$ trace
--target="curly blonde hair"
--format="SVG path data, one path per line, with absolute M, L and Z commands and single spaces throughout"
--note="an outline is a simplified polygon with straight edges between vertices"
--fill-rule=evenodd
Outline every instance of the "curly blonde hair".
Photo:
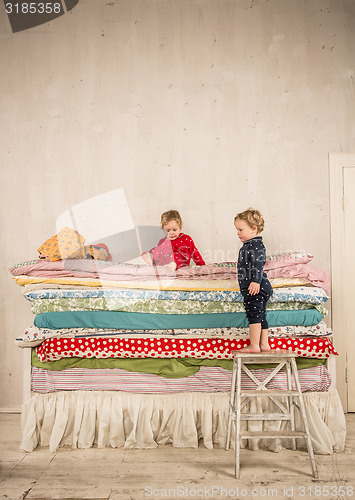
M 178 211 L 176 210 L 168 210 L 161 215 L 161 226 L 162 228 L 170 222 L 172 221 L 176 221 L 180 228 L 181 230 L 182 224 L 182 219 Z
M 258 233 L 260 233 L 263 231 L 265 222 L 263 217 L 259 210 L 254 209 L 252 208 L 248 208 L 248 209 L 242 212 L 237 214 L 234 219 L 234 223 L 238 220 L 242 220 L 246 222 L 250 227 L 256 226 Z

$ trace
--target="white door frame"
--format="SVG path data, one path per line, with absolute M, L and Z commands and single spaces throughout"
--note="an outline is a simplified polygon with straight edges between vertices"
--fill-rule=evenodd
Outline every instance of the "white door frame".
M 332 326 L 335 347 L 339 355 L 336 364 L 336 379 L 337 389 L 345 412 L 348 412 L 347 362 L 347 347 L 348 343 L 347 334 L 346 308 L 345 291 L 346 274 L 344 248 L 345 244 L 344 217 L 344 168 L 355 168 L 355 154 L 337 154 L 333 153 L 329 155 L 329 182 L 330 204 L 330 230 L 331 272 L 331 306 Z

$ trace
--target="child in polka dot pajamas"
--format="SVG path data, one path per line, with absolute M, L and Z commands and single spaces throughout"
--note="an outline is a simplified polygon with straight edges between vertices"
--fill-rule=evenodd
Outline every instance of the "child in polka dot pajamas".
M 172 275 L 176 269 L 189 265 L 191 258 L 198 265 L 205 265 L 204 261 L 190 236 L 186 234 L 182 233 L 182 218 L 177 210 L 171 210 L 164 212 L 161 216 L 161 226 L 166 236 L 158 242 L 158 245 L 149 251 L 141 254 L 146 263 L 158 266 L 167 266 L 168 274 Z
M 250 345 L 240 350 L 244 352 L 257 353 L 261 351 L 269 351 L 270 347 L 268 341 L 268 325 L 265 314 L 267 302 L 273 293 L 271 285 L 263 269 L 266 261 L 266 251 L 260 234 L 264 228 L 264 219 L 259 211 L 249 208 L 235 217 L 234 224 L 239 238 L 243 245 L 239 252 L 237 268 L 238 274 L 238 280 L 249 325 Z

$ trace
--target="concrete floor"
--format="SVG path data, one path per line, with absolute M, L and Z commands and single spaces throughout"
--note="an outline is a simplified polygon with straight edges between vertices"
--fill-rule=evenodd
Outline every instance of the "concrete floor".
M 345 452 L 331 455 L 316 455 L 320 479 L 313 479 L 307 452 L 284 450 L 279 453 L 261 450 L 257 451 L 241 450 L 241 479 L 234 479 L 234 452 L 221 449 L 208 450 L 204 448 L 192 449 L 177 449 L 167 445 L 151 450 L 96 449 L 78 450 L 63 448 L 52 454 L 45 448 L 40 448 L 29 454 L 19 451 L 20 433 L 20 414 L 0 414 L 0 499 L 49 500 L 53 499 L 140 500 L 151 498 L 192 498 L 214 499 L 270 498 L 287 499 L 316 498 L 349 499 L 355 497 L 355 413 L 347 415 L 347 438 Z

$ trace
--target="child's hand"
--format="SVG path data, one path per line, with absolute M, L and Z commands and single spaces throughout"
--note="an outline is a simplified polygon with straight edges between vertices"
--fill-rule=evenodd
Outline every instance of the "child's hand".
M 175 270 L 177 266 L 178 265 L 174 262 L 172 262 L 164 266 L 167 270 L 168 275 L 171 276 L 173 275 Z
M 152 265 L 153 261 L 151 254 L 148 252 L 143 252 L 141 255 L 141 256 L 146 263 L 150 265 Z
M 250 295 L 255 295 L 259 293 L 260 289 L 260 284 L 255 282 L 251 282 L 248 289 Z

